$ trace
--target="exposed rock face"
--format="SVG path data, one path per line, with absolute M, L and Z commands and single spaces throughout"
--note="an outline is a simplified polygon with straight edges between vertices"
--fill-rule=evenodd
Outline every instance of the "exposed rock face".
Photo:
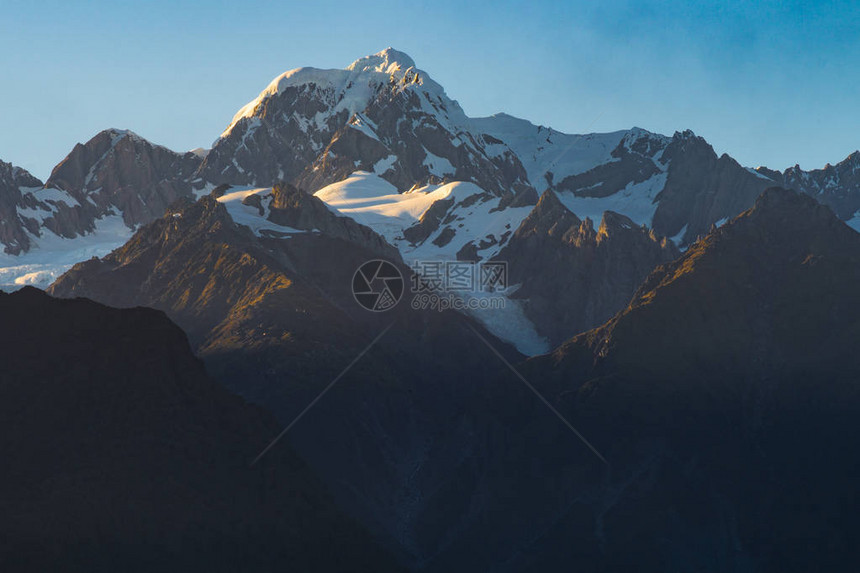
M 523 369 L 613 464 L 602 486 L 584 479 L 570 486 L 590 493 L 558 521 L 565 524 L 557 533 L 587 551 L 588 542 L 599 542 L 602 549 L 593 566 L 580 562 L 582 570 L 616 570 L 635 556 L 638 570 L 688 570 L 719 571 L 727 560 L 757 571 L 840 567 L 857 561 L 855 540 L 860 536 L 854 491 L 860 463 L 856 410 L 860 405 L 860 361 L 855 350 L 860 342 L 860 306 L 854 293 L 860 278 L 860 236 L 840 222 L 828 208 L 801 194 L 772 188 L 759 197 L 753 208 L 690 247 L 681 258 L 658 268 L 640 288 L 627 309 L 601 327 L 570 340 L 551 355 L 530 360 Z M 550 543 L 537 562 L 546 565 L 578 550 L 553 550 Z M 791 543 L 796 531 L 804 531 L 805 548 L 798 552 Z M 706 545 L 708 556 L 684 549 Z
M 42 186 L 42 183 L 28 172 L 22 168 L 0 161 L 0 184 L 2 188 L 4 196 L 19 198 L 14 192 L 23 188 L 37 188 Z
M 10 295 L 0 293 L 0 341 L 4 349 L 3 375 L 0 379 L 0 451 L 7 465 L 0 476 L 0 559 L 8 572 L 42 570 L 83 571 L 104 570 L 145 571 L 232 570 L 236 565 L 274 571 L 287 563 L 307 571 L 397 570 L 366 532 L 336 510 L 318 479 L 284 442 L 251 469 L 248 464 L 282 428 L 267 412 L 248 405 L 207 377 L 202 364 L 193 356 L 184 334 L 160 312 L 143 308 L 116 310 L 85 300 L 57 300 L 29 287 Z M 332 539 L 337 539 L 338 551 L 330 551 Z
M 626 132 L 574 136 L 560 133 L 501 114 L 497 116 L 472 121 L 475 127 L 491 131 L 514 149 L 523 163 L 529 166 L 530 183 L 538 188 L 546 187 L 581 198 L 605 199 L 608 210 L 615 210 L 651 228 L 660 236 L 674 237 L 683 246 L 708 233 L 712 225 L 723 222 L 749 208 L 764 189 L 775 184 L 807 193 L 834 210 L 841 219 L 850 220 L 860 207 L 860 153 L 853 154 L 839 164 L 807 172 L 796 166 L 782 173 L 764 168 L 753 171 L 743 167 L 727 155 L 718 157 L 708 142 L 689 131 L 679 132 L 670 138 L 635 128 Z M 652 209 L 643 209 L 642 200 L 651 199 Z M 642 196 L 637 208 L 630 202 L 638 195 Z M 653 197 L 645 197 L 653 188 L 657 189 Z
M 578 196 L 585 197 L 605 198 L 621 191 L 629 186 L 641 183 L 665 171 L 665 161 L 661 161 L 663 152 L 671 142 L 668 138 L 642 130 L 634 129 L 626 134 L 611 154 L 612 161 L 597 166 L 590 170 L 580 174 L 567 176 L 556 183 L 555 188 L 562 191 L 570 191 Z
M 390 48 L 338 70 L 296 68 L 275 79 L 256 99 L 244 106 L 208 152 L 174 153 L 127 132 L 108 130 L 79 146 L 56 168 L 46 186 L 68 192 L 74 200 L 51 204 L 37 198 L 39 216 L 13 215 L 7 206 L 0 238 L 8 252 L 25 252 L 40 226 L 68 238 L 91 232 L 98 217 L 118 212 L 130 227 L 158 218 L 173 200 L 191 196 L 191 186 L 246 185 L 269 186 L 286 181 L 311 194 L 360 170 L 379 175 L 402 192 L 428 184 L 462 181 L 474 183 L 494 197 L 503 197 L 502 207 L 535 204 L 538 190 L 554 189 L 580 218 L 600 219 L 604 210 L 620 213 L 685 247 L 717 225 L 749 208 L 763 188 L 775 183 L 810 194 L 848 221 L 860 208 L 860 153 L 836 165 L 806 172 L 796 167 L 781 173 L 762 168 L 755 172 L 741 166 L 728 156 L 718 157 L 705 140 L 687 131 L 667 137 L 638 128 L 605 134 L 569 135 L 500 113 L 489 118 L 468 118 L 458 104 L 406 55 Z M 465 256 L 479 248 L 475 245 L 461 245 Z M 425 225 L 415 229 L 417 238 L 429 228 Z M 452 227 L 445 237 L 464 233 Z
M 285 73 L 239 112 L 208 154 L 200 170 L 200 176 L 208 182 L 267 186 L 286 180 L 311 193 L 360 169 L 380 174 L 402 191 L 424 184 L 455 180 L 471 181 L 498 195 L 506 191 L 517 193 L 531 188 L 525 171 L 516 155 L 502 143 L 485 141 L 482 136 L 470 133 L 467 119 L 461 108 L 424 72 L 416 69 L 412 59 L 396 50 L 388 49 L 375 55 L 360 59 L 344 70 L 322 70 L 303 68 Z
M 433 233 L 437 231 L 445 216 L 455 204 L 455 200 L 451 198 L 435 201 L 421 216 L 418 222 L 403 230 L 404 238 L 414 244 L 421 243 L 430 237 Z
M 66 191 L 76 199 L 80 205 L 90 204 L 95 206 L 96 217 L 112 211 L 121 213 L 126 224 L 130 227 L 146 223 L 162 216 L 167 206 L 178 199 L 192 197 L 190 180 L 202 160 L 194 153 L 179 154 L 151 143 L 131 132 L 111 129 L 100 132 L 85 144 L 78 144 L 72 151 L 53 171 L 45 186 Z
M 102 260 L 81 263 L 54 284 L 51 292 L 64 296 L 89 295 L 116 306 L 151 305 L 164 310 L 188 331 L 192 344 L 218 379 L 250 400 L 270 407 L 287 423 L 332 380 L 386 327 L 392 327 L 288 436 L 325 480 L 342 504 L 394 549 L 404 552 L 414 568 L 446 569 L 465 552 L 459 545 L 453 554 L 446 548 L 466 530 L 474 537 L 487 517 L 504 503 L 504 490 L 488 493 L 484 469 L 472 467 L 494 426 L 480 406 L 487 398 L 487 357 L 474 351 L 479 340 L 467 325 L 471 324 L 512 361 L 519 357 L 463 315 L 451 312 L 413 311 L 406 300 L 389 313 L 371 313 L 359 308 L 351 296 L 352 275 L 360 264 L 379 255 L 359 245 L 318 232 L 293 233 L 289 238 L 258 238 L 231 223 L 225 209 L 209 196 L 141 229 L 129 244 Z M 506 536 L 523 525 L 513 522 L 503 526 Z M 289 210 L 290 201 L 280 200 L 278 207 Z M 475 496 L 489 496 L 490 500 L 474 503 Z M 465 375 L 472 383 L 460 383 Z
M 76 237 L 92 230 L 97 210 L 91 203 L 80 203 L 68 193 L 55 189 L 42 188 L 41 182 L 24 170 L 6 163 L 0 162 L 0 244 L 4 245 L 4 253 L 18 255 L 27 251 L 33 246 L 33 240 L 43 236 L 47 232 L 68 238 Z
M 30 240 L 25 230 L 29 228 L 33 232 L 39 226 L 37 222 L 19 218 L 18 213 L 18 208 L 34 205 L 35 201 L 31 194 L 27 194 L 21 189 L 42 187 L 42 183 L 23 169 L 4 162 L 0 161 L 0 241 L 4 246 L 4 251 L 11 254 L 17 254 L 28 249 L 30 245 Z
M 682 242 L 686 244 L 707 233 L 712 225 L 719 221 L 732 217 L 751 207 L 760 193 L 773 183 L 750 172 L 726 154 L 718 158 L 711 146 L 702 138 L 688 131 L 675 135 L 660 159 L 668 164 L 668 175 L 665 186 L 659 196 L 659 205 L 654 215 L 652 226 L 657 233 L 663 236 L 675 236 L 683 231 Z
M 610 206 L 621 197 L 643 195 L 629 213 L 619 208 L 621 214 L 636 218 L 637 222 L 653 229 L 658 236 L 676 238 L 679 244 L 686 245 L 706 234 L 714 224 L 728 219 L 751 207 L 757 197 L 772 181 L 741 166 L 726 154 L 719 158 L 707 142 L 690 131 L 680 132 L 669 138 L 635 128 L 624 135 L 608 160 L 587 171 L 555 181 L 553 188 L 560 192 L 571 192 L 575 197 L 602 199 Z M 653 192 L 653 198 L 644 194 Z
M 832 481 L 809 471 L 808 456 L 781 450 L 792 427 L 810 428 L 789 413 L 827 407 L 801 389 L 856 378 L 859 366 L 831 363 L 858 342 L 856 310 L 832 307 L 832 300 L 849 301 L 858 279 L 857 235 L 811 199 L 775 192 L 764 194 L 756 208 L 695 245 L 677 262 L 660 267 L 637 295 L 632 306 L 603 327 L 576 338 L 553 355 L 526 363 L 523 371 L 612 462 L 611 474 L 509 371 L 487 376 L 497 358 L 468 330 L 464 317 L 442 313 L 414 313 L 401 304 L 390 314 L 365 313 L 352 303 L 348 287 L 355 266 L 374 255 L 364 247 L 321 233 L 299 233 L 287 238 L 259 238 L 235 225 L 214 198 L 207 197 L 141 229 L 130 244 L 103 260 L 81 264 L 54 285 L 56 294 L 105 297 L 115 305 L 155 304 L 181 323 L 218 379 L 289 420 L 385 327 L 397 323 L 290 433 L 290 439 L 326 480 L 340 502 L 391 545 L 402 550 L 415 570 L 446 571 L 458 566 L 484 571 L 503 564 L 511 571 L 556 570 L 574 560 L 584 571 L 618 570 L 635 559 L 643 570 L 663 571 L 667 562 L 716 572 L 712 557 L 735 556 L 764 570 L 786 570 L 789 553 L 754 545 L 752 540 L 774 530 L 771 515 L 786 519 L 772 547 L 792 547 L 781 536 L 806 521 L 824 540 L 821 515 L 792 510 L 791 496 L 811 481 L 815 504 L 837 523 L 854 529 L 843 510 L 853 488 L 855 466 L 834 464 L 830 447 L 813 453 Z M 625 218 L 608 213 L 597 232 L 548 197 L 543 198 L 523 231 L 522 244 L 556 242 L 558 252 L 587 251 L 640 231 Z M 820 438 L 847 453 L 858 449 L 817 425 L 803 448 Z M 822 562 L 834 565 L 841 546 L 818 545 Z M 815 415 L 835 428 L 852 427 L 854 408 L 848 418 Z M 285 189 L 278 207 L 289 210 L 298 191 Z M 706 543 L 707 557 L 684 549 Z M 805 377 L 813 384 L 791 386 Z M 304 217 L 286 213 L 295 224 Z
M 235 224 L 224 207 L 214 197 L 204 197 L 196 203 L 177 204 L 174 210 L 138 231 L 128 243 L 102 259 L 93 259 L 76 265 L 50 288 L 51 293 L 66 296 L 89 296 L 111 306 L 125 307 L 144 305 L 165 310 L 189 333 L 195 345 L 205 344 L 207 334 L 224 320 L 229 320 L 233 307 L 289 287 L 296 292 L 290 308 L 299 315 L 312 312 L 295 301 L 308 296 L 301 284 L 295 284 L 292 277 L 272 268 L 279 265 L 247 228 Z
M 625 307 L 635 290 L 654 268 L 677 257 L 679 252 L 671 241 L 659 239 L 646 229 L 635 225 L 629 218 L 610 211 L 606 211 L 596 232 L 590 219 L 582 221 L 562 205 L 552 190 L 548 190 L 496 258 L 507 262 L 511 284 L 522 284 L 513 297 L 525 300 L 525 311 L 540 333 L 556 346 L 571 336 L 599 325 Z
M 395 85 L 380 94 L 361 114 L 356 116 L 336 134 L 327 148 L 300 179 L 300 184 L 314 190 L 343 179 L 357 168 L 377 173 L 401 190 L 444 181 L 472 181 L 496 196 L 510 190 L 514 194 L 531 190 L 526 172 L 516 155 L 504 145 L 489 143 L 482 136 L 469 133 L 465 115 L 457 103 L 447 98 L 444 92 L 430 79 L 425 89 L 421 73 L 403 76 L 407 83 L 402 86 Z
M 379 235 L 367 227 L 356 222 L 352 219 L 335 215 L 320 199 L 305 193 L 289 183 L 274 185 L 268 219 L 278 224 L 302 230 L 318 231 L 328 236 L 346 241 L 393 261 L 400 261 L 399 252 Z
M 203 163 L 199 174 L 207 181 L 240 185 L 270 185 L 281 180 L 292 180 L 315 159 L 328 143 L 333 133 L 348 120 L 349 112 L 344 110 L 329 115 L 322 121 L 312 126 L 310 122 L 319 114 L 325 114 L 343 97 L 343 93 L 329 86 L 308 83 L 303 85 L 285 87 L 280 93 L 261 102 L 254 116 L 241 118 L 230 130 L 217 141 Z
M 330 143 L 333 135 L 391 84 L 398 83 L 415 64 L 408 56 L 390 48 L 377 54 L 360 59 L 344 70 L 321 70 L 313 68 L 301 68 L 287 72 L 277 78 L 254 100 L 242 108 L 215 144 L 202 165 L 200 173 L 205 180 L 215 183 L 270 186 L 279 181 L 294 181 L 308 166 L 314 162 Z
M 170 203 L 180 198 L 192 197 L 190 180 L 202 160 L 193 153 L 179 154 L 152 144 L 128 131 L 104 130 L 85 144 L 78 144 L 54 170 L 45 185 L 21 169 L 4 164 L 0 169 L 0 240 L 6 253 L 17 255 L 27 252 L 32 246 L 33 240 L 48 234 L 70 239 L 93 232 L 98 220 L 110 215 L 121 215 L 126 225 L 131 228 L 160 217 Z
M 665 345 L 659 354 L 639 345 L 634 357 L 670 364 L 672 370 L 695 367 L 695 363 L 670 360 L 670 356 L 695 356 L 682 350 L 688 347 L 714 361 L 727 347 L 738 353 L 723 369 L 758 364 L 767 369 L 792 370 L 796 357 L 827 354 L 809 350 L 831 339 L 821 331 L 826 323 L 836 330 L 849 328 L 855 314 L 860 313 L 860 303 L 848 303 L 847 289 L 855 273 L 860 272 L 860 236 L 838 220 L 830 209 L 799 193 L 772 187 L 758 198 L 753 208 L 695 244 L 679 259 L 659 268 L 639 288 L 628 308 L 599 329 L 575 339 L 577 344 L 588 343 L 597 356 L 611 354 L 617 335 L 644 336 L 645 330 L 657 324 L 646 317 L 666 312 L 659 320 L 667 320 L 671 310 L 674 322 L 663 327 L 672 329 L 678 345 Z M 708 313 L 693 316 L 691 306 L 706 308 Z M 803 297 L 806 303 L 794 305 L 789 303 L 793 297 Z M 759 318 L 768 318 L 767 324 L 746 324 Z M 818 298 L 810 293 L 821 294 L 825 288 L 831 295 Z M 844 285 L 846 296 L 835 296 Z M 624 329 L 635 325 L 637 330 L 628 332 Z M 714 320 L 709 328 L 700 323 Z M 564 355 L 567 344 L 557 351 Z M 756 375 L 753 369 L 743 374 Z
M 860 209 L 860 152 L 855 151 L 844 160 L 834 165 L 827 164 L 824 168 L 808 171 L 804 171 L 797 165 L 782 172 L 775 171 L 759 167 L 758 172 L 770 178 L 781 186 L 803 192 L 813 197 L 820 202 L 830 207 L 843 220 L 851 219 Z

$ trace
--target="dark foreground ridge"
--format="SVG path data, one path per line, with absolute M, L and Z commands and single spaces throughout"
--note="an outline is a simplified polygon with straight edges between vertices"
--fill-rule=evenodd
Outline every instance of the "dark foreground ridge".
M 284 425 L 292 419 L 290 408 L 313 399 L 298 392 L 327 383 L 368 342 L 357 333 L 376 334 L 397 317 L 397 325 L 286 438 L 327 482 L 342 507 L 375 533 L 415 571 L 485 570 L 502 566 L 509 571 L 557 571 L 574 565 L 580 571 L 778 571 L 839 570 L 858 560 L 860 529 L 855 485 L 860 474 L 860 395 L 860 310 L 854 294 L 860 281 L 860 236 L 812 198 L 789 190 L 769 189 L 748 210 L 690 247 L 678 260 L 659 266 L 640 287 L 626 308 L 603 325 L 562 344 L 554 353 L 522 363 L 523 374 L 611 463 L 608 471 L 472 333 L 446 315 L 426 317 L 403 306 L 382 317 L 356 311 L 347 294 L 351 270 L 374 255 L 364 247 L 322 234 L 304 234 L 288 239 L 256 239 L 234 226 L 214 201 L 202 201 L 141 230 L 127 246 L 102 260 L 77 265 L 52 288 L 60 296 L 88 295 L 118 305 L 157 305 L 186 328 L 197 350 L 223 384 L 279 414 Z M 657 250 L 660 246 L 621 218 L 605 221 L 607 242 L 628 232 Z M 219 301 L 237 301 L 228 313 Z
M 58 300 L 30 287 L 12 294 L 0 294 L 0 344 L 4 350 L 0 392 L 0 454 L 5 464 L 0 476 L 0 568 L 4 571 L 370 571 L 393 570 L 392 563 L 365 532 L 335 509 L 315 477 L 285 443 L 252 469 L 248 463 L 280 429 L 268 414 L 225 391 L 208 378 L 200 361 L 192 355 L 184 334 L 161 311 L 139 308 L 116 310 L 84 299 Z
M 593 441 L 612 464 L 611 474 L 591 510 L 602 528 L 590 536 L 586 527 L 563 530 L 572 537 L 602 545 L 601 569 L 587 566 L 581 570 L 692 571 L 821 571 L 849 569 L 858 563 L 860 543 L 857 485 L 860 474 L 860 355 L 860 304 L 856 295 L 860 279 L 860 236 L 837 219 L 830 209 L 801 194 L 776 188 L 765 191 L 752 208 L 695 244 L 678 260 L 659 267 L 640 288 L 627 309 L 599 328 L 576 337 L 549 355 L 529 360 L 523 369 Z M 567 519 L 583 519 L 586 504 Z M 554 550 L 550 545 L 544 555 L 550 564 Z

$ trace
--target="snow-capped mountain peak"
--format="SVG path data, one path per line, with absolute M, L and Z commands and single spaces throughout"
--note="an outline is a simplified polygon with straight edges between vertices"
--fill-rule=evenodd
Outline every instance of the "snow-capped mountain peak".
M 422 83 L 427 74 L 418 74 L 413 60 L 407 55 L 392 48 L 388 48 L 380 52 L 358 59 L 344 69 L 323 69 L 311 67 L 301 67 L 290 70 L 273 79 L 265 89 L 253 100 L 241 108 L 234 116 L 231 122 L 221 135 L 220 139 L 226 137 L 243 118 L 253 118 L 263 103 L 270 98 L 282 94 L 290 88 L 301 86 L 312 86 L 323 93 L 325 101 L 334 107 L 333 112 L 345 110 L 351 115 L 364 109 L 380 89 L 392 80 L 399 81 L 407 76 L 411 83 Z
M 366 56 L 357 60 L 347 67 L 346 69 L 351 71 L 384 73 L 390 75 L 402 70 L 407 70 L 416 66 L 414 60 L 408 55 L 393 48 L 389 47 L 373 55 Z
M 205 159 L 200 174 L 203 180 L 215 184 L 270 186 L 281 180 L 290 181 L 311 192 L 344 178 L 357 169 L 383 174 L 401 190 L 420 184 L 456 177 L 486 185 L 494 193 L 527 187 L 524 171 L 505 145 L 487 155 L 480 139 L 472 139 L 465 113 L 426 72 L 416 68 L 413 59 L 402 52 L 390 48 L 355 61 L 345 69 L 297 68 L 276 78 L 256 98 L 240 109 Z

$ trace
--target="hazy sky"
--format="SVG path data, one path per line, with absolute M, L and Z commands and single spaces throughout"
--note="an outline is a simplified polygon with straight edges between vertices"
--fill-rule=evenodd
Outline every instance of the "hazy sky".
M 503 111 L 567 132 L 609 131 L 636 126 L 667 134 L 689 128 L 746 165 L 818 167 L 841 160 L 860 145 L 860 2 L 813 2 L 546 1 L 329 1 L 275 2 L 261 1 L 35 1 L 3 0 L 0 23 L 0 105 L 4 117 L 0 133 L 0 159 L 27 168 L 43 180 L 73 146 L 107 127 L 128 128 L 155 142 L 179 150 L 210 146 L 235 113 L 281 72 L 298 66 L 344 67 L 357 58 L 391 46 L 407 53 L 474 117 Z

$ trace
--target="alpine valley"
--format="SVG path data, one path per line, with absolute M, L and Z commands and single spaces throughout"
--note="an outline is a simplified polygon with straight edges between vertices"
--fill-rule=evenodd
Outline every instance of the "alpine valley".
M 0 380 L 2 451 L 20 467 L 3 477 L 0 555 L 11 570 L 137 570 L 276 570 L 279 558 L 285 568 L 322 571 L 644 571 L 765 572 L 849 570 L 860 564 L 860 296 L 860 151 L 820 170 L 746 168 L 690 131 L 663 135 L 640 129 L 574 136 L 504 114 L 474 119 L 407 55 L 389 48 L 339 69 L 298 68 L 280 75 L 237 113 L 210 147 L 179 154 L 119 128 L 104 130 L 71 151 L 44 183 L 20 168 L 0 161 L 0 289 L 17 292 L 0 295 L 4 350 L 15 355 Z M 410 306 L 410 291 L 427 285 L 430 265 L 454 262 L 505 264 L 506 280 L 495 292 L 458 291 L 459 309 Z M 368 312 L 353 297 L 356 269 L 379 258 L 395 265 L 405 279 L 403 301 L 386 312 Z M 49 536 L 51 552 L 37 551 Z

